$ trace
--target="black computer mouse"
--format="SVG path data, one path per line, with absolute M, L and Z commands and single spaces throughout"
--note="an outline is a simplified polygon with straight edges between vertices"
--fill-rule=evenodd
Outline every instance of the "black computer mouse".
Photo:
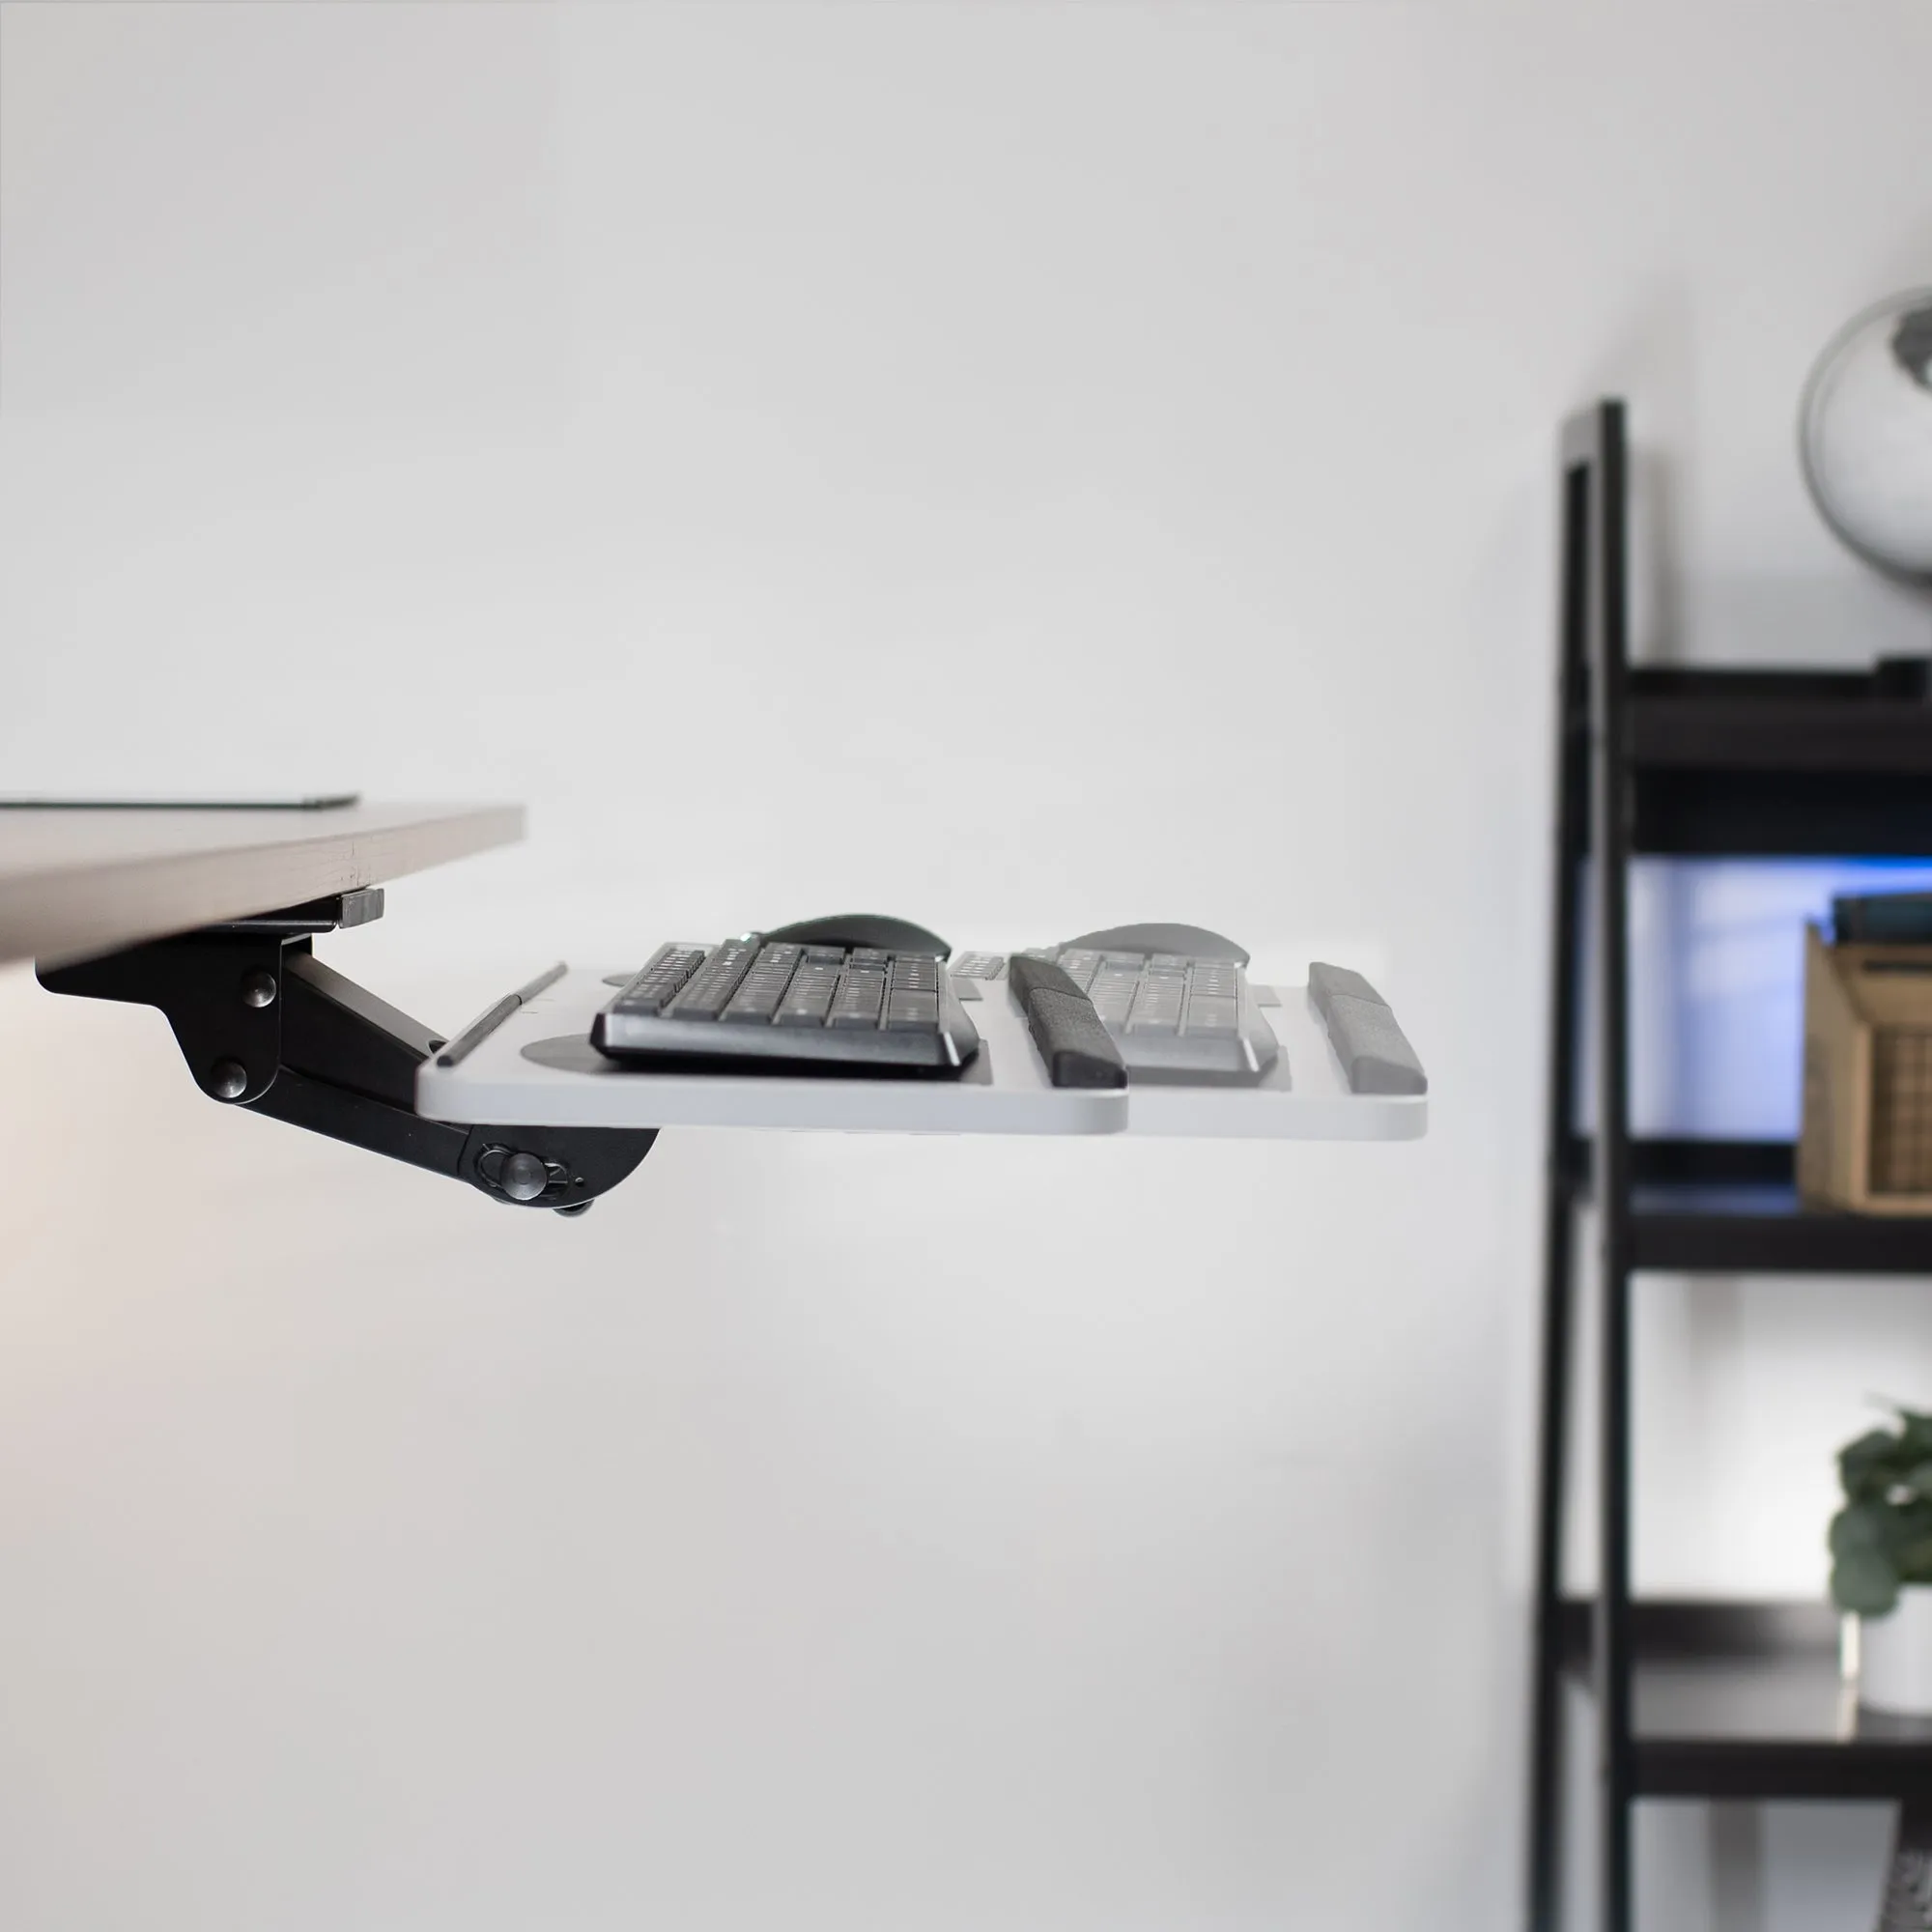
M 947 941 L 913 923 L 883 915 L 857 913 L 816 918 L 764 932 L 765 943 L 834 946 L 854 949 L 874 949 L 891 952 L 947 958 L 952 950 Z
M 1248 952 L 1224 936 L 1204 928 L 1184 924 L 1150 923 L 1121 926 L 1088 933 L 1064 943 L 1062 950 L 1159 953 L 1198 958 L 1229 960 L 1244 968 L 1249 962 Z

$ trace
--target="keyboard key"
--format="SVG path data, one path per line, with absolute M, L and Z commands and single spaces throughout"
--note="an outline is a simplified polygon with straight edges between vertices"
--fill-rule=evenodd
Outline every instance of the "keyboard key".
M 1139 1035 L 1174 1035 L 1179 1032 L 1186 987 L 1185 976 L 1173 973 L 1156 973 L 1151 968 L 1137 989 L 1125 1025 L 1128 1033 Z
M 951 962 L 950 971 L 954 980 L 966 979 L 996 982 L 1005 976 L 1007 962 L 1005 955 L 976 952 L 961 953 Z
M 722 1019 L 731 1023 L 769 1022 L 778 1009 L 784 988 L 783 980 L 767 980 L 759 982 L 749 977 L 723 1010 Z
M 774 1024 L 781 1027 L 823 1027 L 826 1023 L 830 1008 L 831 993 L 828 988 L 823 997 L 815 999 L 794 999 L 780 1008 L 774 1017 Z
M 1130 965 L 1115 961 L 1101 961 L 1089 981 L 1078 974 L 1070 975 L 1086 991 L 1104 1025 L 1124 1027 L 1140 983 L 1138 961 Z
M 619 994 L 616 1004 L 626 1011 L 649 1015 L 657 1013 L 678 991 L 705 957 L 704 948 L 667 944 L 660 948 Z
M 1239 968 L 1232 962 L 1201 960 L 1195 963 L 1192 975 L 1192 987 L 1195 994 L 1217 998 L 1236 998 L 1238 993 Z
M 886 1031 L 909 1031 L 937 1032 L 939 1021 L 937 991 L 902 991 L 895 989 L 887 1001 L 884 1025 Z
M 1234 1036 L 1237 1025 L 1237 1000 L 1233 997 L 1203 996 L 1197 991 L 1187 1005 L 1185 1031 L 1187 1035 L 1195 1037 Z
M 838 962 L 843 957 L 834 950 L 831 959 L 812 956 L 828 949 L 810 949 L 799 969 L 777 1010 L 773 1023 L 781 1026 L 823 1026 L 838 982 Z
M 747 942 L 732 942 L 716 949 L 668 1008 L 667 1017 L 684 1020 L 717 1020 L 753 960 L 754 948 Z
M 828 1025 L 834 1030 L 875 1029 L 878 1023 L 880 1009 L 886 990 L 886 973 L 882 970 L 859 965 L 854 953 L 855 964 L 847 969 L 840 980 L 830 1010 Z
M 721 1015 L 726 1023 L 769 1023 L 778 1009 L 801 951 L 797 947 L 772 946 L 763 949 Z

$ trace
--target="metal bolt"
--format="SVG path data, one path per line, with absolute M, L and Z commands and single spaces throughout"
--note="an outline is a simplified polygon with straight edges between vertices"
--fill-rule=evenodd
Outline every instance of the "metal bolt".
M 499 1180 L 500 1189 L 509 1199 L 519 1202 L 533 1201 L 544 1192 L 549 1182 L 548 1168 L 538 1156 L 525 1151 L 517 1151 L 508 1155 L 502 1163 Z
M 274 1002 L 277 992 L 277 982 L 274 975 L 264 969 L 254 969 L 245 974 L 241 980 L 240 991 L 243 1005 L 253 1009 L 266 1009 Z
M 218 1098 L 230 1101 L 238 1099 L 246 1092 L 249 1077 L 244 1066 L 234 1059 L 223 1059 L 214 1063 L 211 1072 L 210 1091 Z

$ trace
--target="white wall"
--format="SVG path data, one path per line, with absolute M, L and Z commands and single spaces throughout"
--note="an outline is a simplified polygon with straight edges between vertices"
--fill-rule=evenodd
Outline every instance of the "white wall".
M 1436 1076 L 1435 1131 L 1415 1150 L 991 1145 L 678 1135 L 582 1225 L 530 1217 L 198 1100 L 153 1014 L 55 1003 L 15 973 L 0 985 L 0 1921 L 12 1928 L 1051 1928 L 1057 1932 L 1507 1922 L 1517 1883 L 1547 855 L 1554 423 L 1581 399 L 1627 391 L 1643 453 L 1646 640 L 1681 654 L 1853 659 L 1924 643 L 1927 613 L 1865 578 L 1815 525 L 1793 468 L 1789 420 L 1808 357 L 1844 314 L 1932 264 L 1932 16 L 1916 4 L 1745 9 L 7 6 L 0 27 L 0 789 L 308 789 L 527 798 L 529 844 L 391 891 L 391 919 L 327 949 L 335 962 L 445 1026 L 559 952 L 627 961 L 658 938 L 868 902 L 965 934 L 1038 939 L 1122 917 L 1205 919 L 1290 974 L 1318 947 L 1375 965 Z M 1868 1387 L 1932 1383 L 1932 1332 L 1902 1290 L 1647 1290 L 1644 1582 L 1672 1589 L 1816 1589 L 1829 1450 Z M 1712 1910 L 1784 1932 L 1827 1888 L 1855 1923 L 1874 1891 L 1871 1828 L 1773 1824 Z M 1666 1845 L 1646 1885 L 1698 1924 L 1705 1880 Z

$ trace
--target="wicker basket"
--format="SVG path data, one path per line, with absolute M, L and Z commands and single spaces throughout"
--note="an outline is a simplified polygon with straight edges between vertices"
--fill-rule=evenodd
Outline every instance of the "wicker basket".
M 1805 944 L 1804 1100 L 1797 1166 L 1798 1188 L 1806 1201 L 1855 1211 L 1898 1214 L 1932 1213 L 1932 946 L 1828 944 L 1819 928 L 1808 927 Z

